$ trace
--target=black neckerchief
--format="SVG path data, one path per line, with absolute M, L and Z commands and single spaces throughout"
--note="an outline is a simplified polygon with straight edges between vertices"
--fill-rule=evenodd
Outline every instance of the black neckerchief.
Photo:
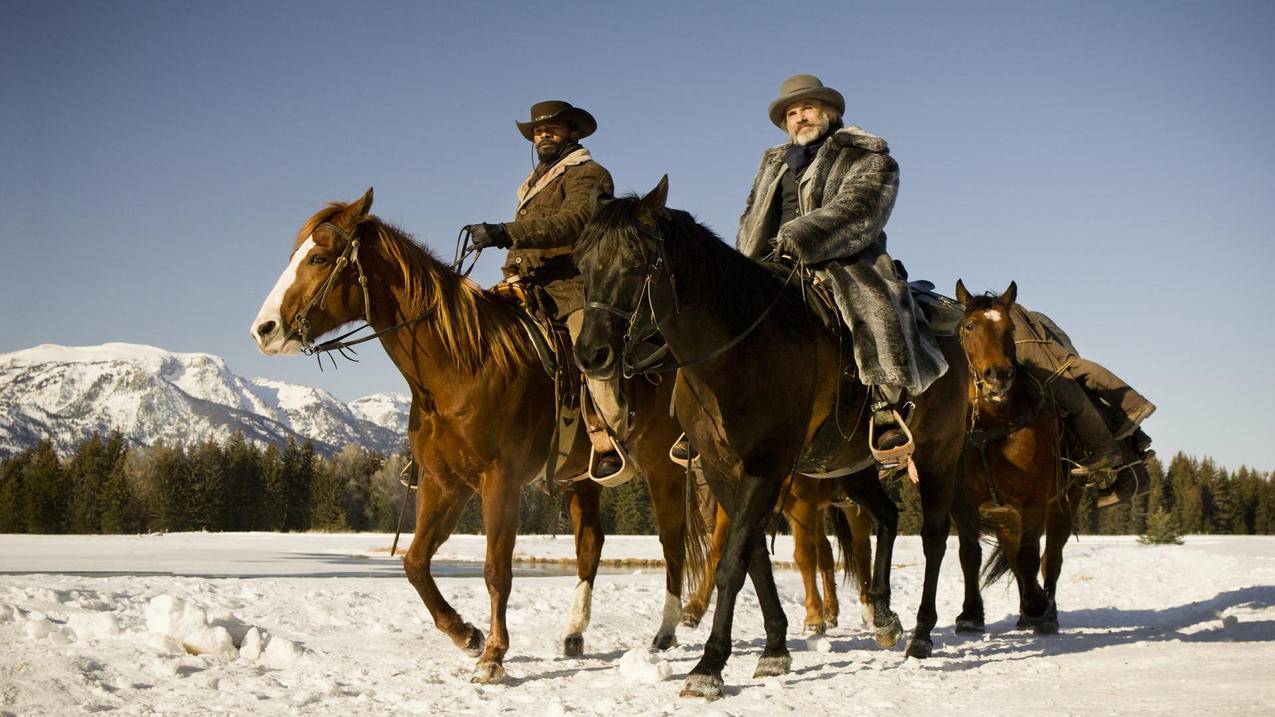
M 797 179 L 801 177 L 805 170 L 813 161 L 819 150 L 829 137 L 841 127 L 840 123 L 831 124 L 826 132 L 805 146 L 794 142 L 785 152 L 784 159 L 792 176 Z

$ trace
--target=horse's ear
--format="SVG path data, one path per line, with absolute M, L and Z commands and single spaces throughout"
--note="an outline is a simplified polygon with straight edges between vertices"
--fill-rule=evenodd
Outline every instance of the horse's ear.
M 1002 295 L 1000 301 L 1003 305 L 1011 306 L 1015 303 L 1017 290 L 1016 283 L 1015 281 L 1011 281 L 1010 285 Z
M 966 288 L 961 279 L 958 279 L 955 289 L 956 293 L 956 298 L 958 302 L 964 305 L 968 305 L 971 301 L 972 297 Z
M 653 189 L 639 200 L 637 217 L 646 224 L 655 224 L 654 218 L 665 208 L 668 192 L 668 177 L 666 173 Z
M 346 211 L 347 215 L 353 218 L 360 218 L 365 216 L 369 213 L 373 203 L 373 188 L 369 187 L 363 196 L 348 207 Z

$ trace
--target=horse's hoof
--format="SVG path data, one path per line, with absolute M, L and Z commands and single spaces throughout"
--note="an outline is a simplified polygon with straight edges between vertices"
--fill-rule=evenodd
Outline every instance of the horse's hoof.
M 485 637 L 483 632 L 479 629 L 469 624 L 464 625 L 468 630 L 468 634 L 458 639 L 454 638 L 455 643 L 470 657 L 477 657 L 481 655 L 485 647 Z
M 471 683 L 484 684 L 490 684 L 502 681 L 505 677 L 506 673 L 502 665 L 493 661 L 478 663 L 471 677 Z
M 914 635 L 909 641 L 905 653 L 905 658 L 927 659 L 933 654 L 933 642 L 931 638 L 918 636 Z
M 764 656 L 759 659 L 754 675 L 754 679 L 786 674 L 790 671 L 792 662 L 790 654 L 783 654 L 772 656 Z
M 1025 616 L 1020 614 L 1020 615 L 1015 625 L 1015 630 L 1025 630 L 1033 627 L 1035 623 Z
M 984 620 L 980 618 L 976 618 L 958 617 L 955 623 L 955 633 L 960 634 L 967 634 L 969 633 L 980 634 L 985 632 L 985 627 Z
M 833 614 L 828 617 L 826 613 L 825 621 L 826 627 L 830 629 L 838 627 L 838 622 L 839 622 L 837 614 Z
M 658 651 L 662 651 L 670 649 L 678 645 L 676 634 L 671 633 L 666 635 L 657 634 L 652 642 L 652 648 Z
M 874 619 L 874 638 L 878 646 L 883 649 L 890 649 L 897 645 L 903 633 L 901 622 L 896 613 L 890 611 L 880 617 L 884 619 Z
M 563 643 L 563 656 L 569 658 L 577 658 L 583 655 L 583 635 L 572 635 L 564 638 Z
M 682 625 L 689 628 L 694 628 L 698 626 L 703 618 L 703 611 L 696 612 L 688 609 L 683 611 L 681 622 Z
M 825 635 L 827 627 L 827 622 L 811 622 L 803 625 L 803 633 L 808 632 L 813 635 Z
M 719 672 L 710 675 L 698 674 L 689 674 L 680 693 L 680 697 L 701 698 L 711 701 L 721 698 L 723 693 L 723 681 Z
M 1057 635 L 1059 632 L 1059 625 L 1056 619 L 1052 619 L 1046 618 L 1034 626 L 1034 634 L 1039 635 Z

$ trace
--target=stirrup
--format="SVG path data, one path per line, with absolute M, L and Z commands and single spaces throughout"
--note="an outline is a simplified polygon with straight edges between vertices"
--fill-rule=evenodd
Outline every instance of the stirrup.
M 639 470 L 635 461 L 630 460 L 627 452 L 619 442 L 608 433 L 608 437 L 615 452 L 620 457 L 621 465 L 619 470 L 607 476 L 598 476 L 595 471 L 599 455 L 595 446 L 590 445 L 590 455 L 587 474 L 589 479 L 604 487 L 614 487 L 624 484 L 639 474 Z
M 915 441 L 912 433 L 896 409 L 891 408 L 890 411 L 895 421 L 895 425 L 901 430 L 907 440 L 903 445 L 890 449 L 878 450 L 876 446 L 877 433 L 875 415 L 870 416 L 868 435 L 869 448 L 873 457 L 882 469 L 889 470 L 906 468 L 910 465 L 912 456 L 915 450 Z
M 693 462 L 699 458 L 699 453 L 689 441 L 684 431 L 679 436 L 677 440 L 669 447 L 668 456 L 670 461 L 686 469 L 689 463 Z M 684 444 L 687 448 L 688 458 L 683 458 L 676 456 L 674 452 L 677 447 Z
M 411 471 L 415 464 L 414 459 L 409 459 L 408 464 L 400 471 L 399 478 L 400 484 L 411 490 L 418 490 L 419 486 L 419 480 L 418 473 L 414 472 L 409 476 L 409 471 Z

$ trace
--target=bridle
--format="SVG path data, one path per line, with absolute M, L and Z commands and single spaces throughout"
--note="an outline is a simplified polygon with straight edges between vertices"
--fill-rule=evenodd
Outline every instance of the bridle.
M 322 222 L 316 229 L 327 227 L 347 242 L 346 246 L 333 265 L 327 277 L 312 297 L 295 316 L 296 331 L 302 343 L 302 352 L 306 355 L 320 355 L 327 352 L 335 351 L 345 358 L 357 362 L 351 354 L 356 354 L 351 347 L 386 335 L 428 316 L 435 309 L 432 305 L 416 315 L 387 328 L 355 340 L 345 341 L 351 336 L 372 326 L 368 278 L 359 255 L 360 239 L 356 236 L 362 223 L 356 224 L 352 231 L 348 232 L 330 222 Z M 317 344 L 313 344 L 309 319 L 314 310 L 323 304 L 331 293 L 344 269 L 352 264 L 358 272 L 358 281 L 363 297 L 363 319 L 365 324 L 330 340 Z M 320 369 L 323 365 L 320 358 Z
M 626 322 L 620 358 L 621 370 L 624 377 L 629 378 L 641 374 L 668 373 L 702 364 L 717 358 L 734 348 L 754 331 L 777 305 L 787 287 L 800 268 L 795 265 L 768 305 L 746 329 L 721 345 L 701 356 L 686 361 L 666 360 L 670 350 L 666 342 L 646 357 L 635 360 L 633 356 L 635 348 L 661 333 L 664 324 L 674 315 L 680 313 L 680 303 L 676 278 L 668 261 L 665 240 L 659 232 L 639 223 L 637 230 L 640 236 L 656 246 L 655 261 L 648 260 L 648 269 L 632 309 L 624 309 L 610 303 L 598 301 L 586 301 L 583 309 L 603 311 L 618 317 Z M 667 280 L 672 296 L 672 310 L 662 318 L 657 314 L 652 290 L 661 274 Z

